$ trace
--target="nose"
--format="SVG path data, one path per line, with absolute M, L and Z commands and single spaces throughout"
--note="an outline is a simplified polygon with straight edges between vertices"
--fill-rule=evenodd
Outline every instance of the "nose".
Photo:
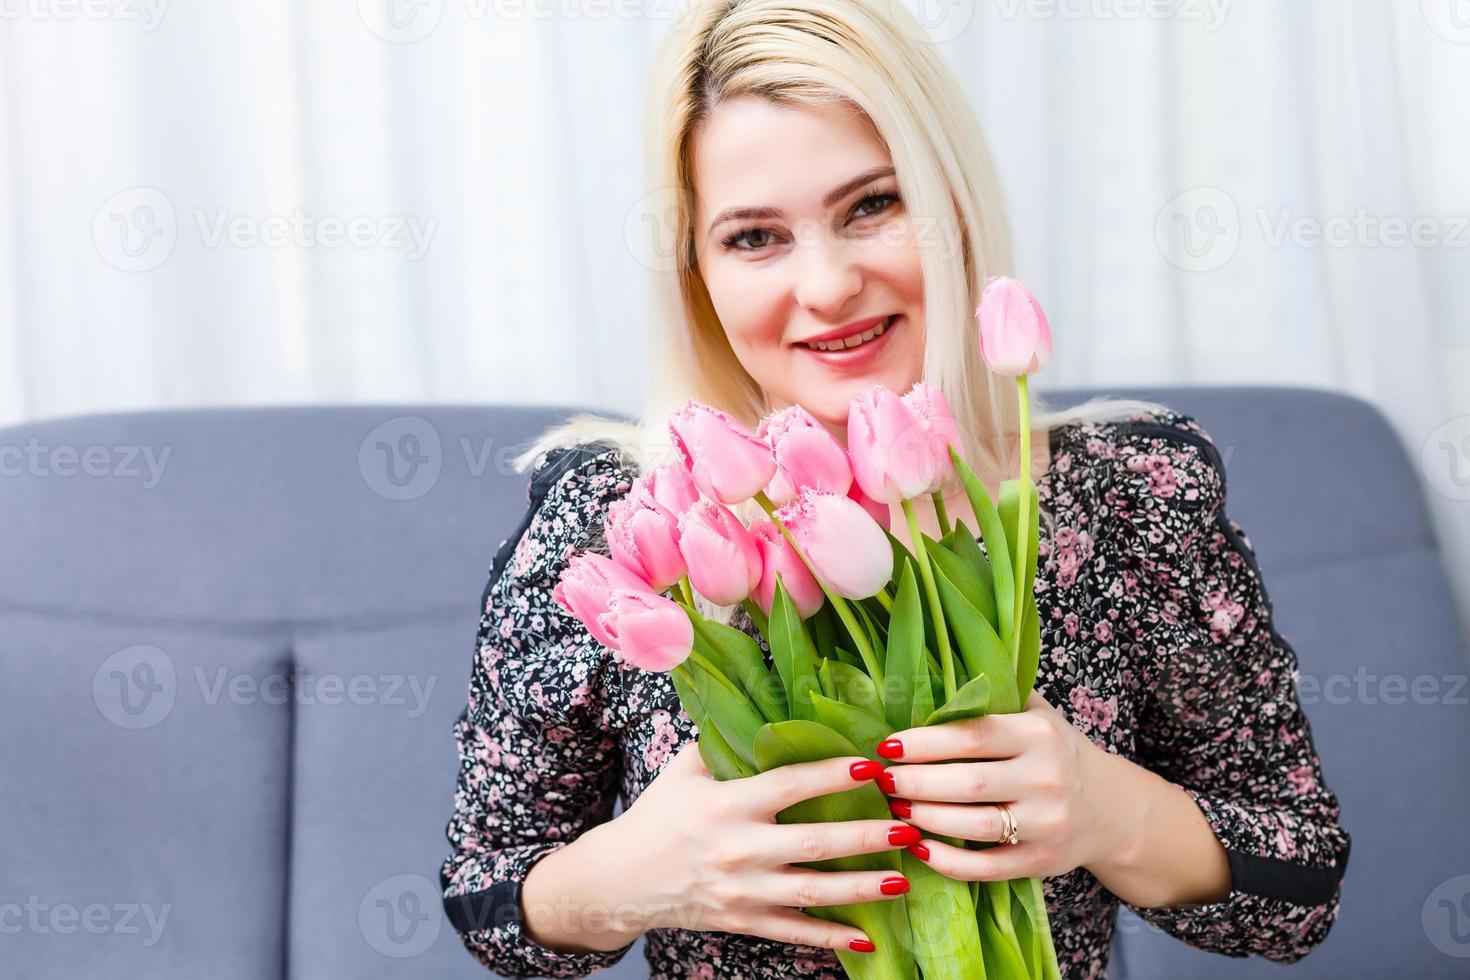
M 801 261 L 794 263 L 797 279 L 794 291 L 797 302 L 805 309 L 824 320 L 830 320 L 842 314 L 852 297 L 861 292 L 863 284 L 862 268 L 844 242 L 818 241 L 800 247 Z

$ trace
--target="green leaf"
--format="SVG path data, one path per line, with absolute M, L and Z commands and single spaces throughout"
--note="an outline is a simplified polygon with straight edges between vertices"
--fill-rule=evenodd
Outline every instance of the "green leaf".
M 840 950 L 835 953 L 848 975 L 856 980 L 916 980 L 917 973 L 913 958 L 913 943 L 906 897 L 848 904 L 807 907 L 804 913 L 864 930 L 877 947 L 874 953 L 858 953 Z M 820 723 L 798 719 L 765 725 L 756 738 L 755 753 L 762 773 L 780 766 L 843 756 L 864 756 L 850 740 Z M 783 809 L 775 817 L 780 824 L 831 822 L 859 819 L 890 819 L 886 798 L 873 781 L 864 781 L 852 789 L 813 797 Z M 899 871 L 898 851 L 883 851 L 808 862 L 798 862 L 797 866 L 827 871 Z
M 824 597 L 823 604 L 810 620 L 815 646 L 821 657 L 830 658 L 835 656 L 837 633 L 834 623 L 835 612 L 830 603 Z
M 989 560 L 967 524 L 959 521 L 952 532 L 945 540 L 950 551 L 965 561 L 970 567 L 984 582 L 987 590 L 991 592 L 993 603 L 994 585 Z
M 1027 540 L 1018 545 L 1016 541 L 1017 521 L 1020 499 L 1020 480 L 1007 480 L 1001 484 L 998 512 L 1006 532 L 1011 561 L 1013 565 L 1018 547 L 1026 547 L 1025 556 L 1026 560 L 1022 583 L 1018 584 L 1021 597 L 1034 590 L 1034 581 L 1037 562 L 1039 533 L 1039 503 L 1036 486 L 1032 481 L 1027 481 L 1030 497 L 1028 508 L 1029 526 Z M 1013 603 L 1017 597 L 1013 594 Z
M 744 762 L 719 732 L 718 725 L 701 726 L 698 738 L 698 750 L 706 767 L 715 778 L 720 781 L 747 777 L 758 772 L 755 767 Z
M 1009 889 L 1006 882 L 982 882 L 981 901 L 977 912 L 987 973 L 998 978 L 1022 978 L 1030 976 L 1016 940 L 1014 929 L 1010 925 L 1010 902 Z M 997 915 L 994 886 L 999 885 L 1004 898 L 1004 910 L 1002 915 Z
M 836 686 L 836 699 L 865 711 L 881 720 L 884 716 L 884 708 L 878 691 L 874 682 L 861 667 L 841 660 L 833 660 L 826 663 Z
M 827 658 L 820 658 L 817 673 L 822 695 L 829 698 L 837 699 L 836 684 L 832 677 L 830 669 L 831 660 Z
M 859 749 L 859 753 L 875 761 L 883 761 L 876 753 L 876 746 L 895 731 L 891 725 L 860 708 L 821 696 L 813 697 L 816 720 L 845 737 Z
M 1040 645 L 1041 643 L 1038 612 L 1034 593 L 1027 598 L 1023 619 L 1017 668 L 1016 687 L 1021 705 L 1015 710 L 1021 710 L 1027 697 L 1032 690 L 1039 665 Z
M 787 700 L 779 682 L 766 666 L 764 656 L 756 640 L 743 631 L 696 614 L 692 617 L 695 633 L 695 641 L 701 653 L 708 658 L 730 679 L 739 685 L 751 699 L 766 721 L 787 720 L 790 716 Z
M 922 611 L 913 563 L 906 561 L 891 614 L 888 642 L 884 660 L 885 688 L 882 692 L 885 708 L 885 718 L 894 731 L 922 723 L 915 719 L 917 709 L 926 702 L 932 704 L 928 665 L 924 656 Z
M 870 647 L 875 653 L 881 653 L 885 647 L 886 630 L 881 631 L 871 616 L 861 603 L 852 603 L 851 607 L 857 614 L 859 620 L 863 623 Z
M 860 656 L 852 651 L 838 645 L 835 650 L 837 661 L 847 664 L 855 669 L 865 673 L 865 666 Z
M 983 675 L 991 679 L 992 699 L 991 712 L 1007 713 L 1019 710 L 1022 704 L 1017 692 L 1010 653 L 987 619 L 979 613 L 949 578 L 944 568 L 936 565 L 935 576 L 942 606 L 951 626 L 971 680 Z
M 816 676 L 816 651 L 804 623 L 778 574 L 770 619 L 770 634 L 768 638 L 774 663 L 785 687 L 791 718 L 809 720 L 814 716 L 809 697 L 820 692 L 820 685 Z
M 931 551 L 930 556 L 937 575 L 941 572 L 981 615 L 994 627 L 998 623 L 992 581 L 989 577 L 989 567 L 982 557 L 978 567 L 968 559 L 941 545 Z M 983 575 L 977 568 L 987 569 Z
M 990 569 L 993 577 L 999 636 L 1004 640 L 1008 640 L 1014 628 L 1015 608 L 1014 575 L 1008 541 L 999 511 L 982 482 L 965 461 L 951 448 L 951 456 L 975 514 L 990 562 Z
M 684 662 L 692 668 L 697 699 L 704 705 L 706 717 L 715 725 L 736 755 L 749 766 L 756 763 L 753 749 L 756 733 L 766 722 L 746 697 L 732 692 L 726 684 L 710 675 L 704 668 L 691 660 Z
M 983 674 L 974 678 L 956 692 L 953 698 L 931 713 L 922 724 L 927 725 L 943 724 L 947 722 L 977 717 L 990 713 L 991 684 L 988 677 Z

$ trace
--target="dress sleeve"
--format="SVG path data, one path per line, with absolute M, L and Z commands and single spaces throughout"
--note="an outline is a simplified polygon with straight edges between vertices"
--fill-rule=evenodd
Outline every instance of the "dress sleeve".
M 1339 802 L 1326 783 L 1297 691 L 1300 672 L 1294 649 L 1276 632 L 1254 551 L 1241 529 L 1224 514 L 1225 474 L 1220 453 L 1194 419 L 1171 411 L 1122 424 L 1112 494 L 1147 602 L 1141 638 L 1152 650 L 1136 745 L 1140 763 L 1181 786 L 1196 802 L 1227 853 L 1233 883 L 1227 898 L 1212 903 L 1134 908 L 1143 919 L 1193 946 L 1236 957 L 1258 955 L 1281 963 L 1297 961 L 1323 940 L 1336 918 L 1351 839 L 1339 822 Z
M 517 532 L 501 544 L 484 594 L 467 704 L 453 730 L 460 761 L 452 814 L 445 833 L 453 850 L 440 868 L 445 912 L 469 951 L 490 970 L 509 977 L 582 977 L 619 961 L 633 944 L 611 951 L 565 952 L 548 949 L 528 937 L 523 929 L 519 887 L 536 861 L 611 817 L 623 770 L 623 757 L 613 721 L 614 701 L 606 692 L 613 669 L 612 655 L 552 599 L 552 591 L 573 551 L 589 548 L 602 551 L 602 518 L 607 505 L 631 488 L 612 451 L 578 446 L 555 449 L 538 458 L 528 492 L 530 507 Z

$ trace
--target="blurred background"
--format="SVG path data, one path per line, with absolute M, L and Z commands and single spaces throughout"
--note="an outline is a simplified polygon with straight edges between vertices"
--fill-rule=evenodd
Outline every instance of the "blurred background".
M 88 412 L 194 405 L 382 401 L 562 403 L 637 411 L 646 364 L 644 271 L 659 260 L 659 213 L 643 197 L 640 144 L 644 74 L 655 42 L 688 0 L 337 0 L 332 3 L 0 0 L 0 424 Z M 1043 298 L 1058 336 L 1057 357 L 1040 381 L 1049 386 L 1255 382 L 1338 388 L 1383 408 L 1425 470 L 1448 552 L 1470 553 L 1470 1 L 1464 0 L 906 0 L 971 95 L 1006 182 L 1022 275 Z M 1465 593 L 1470 573 L 1462 559 L 1454 568 Z

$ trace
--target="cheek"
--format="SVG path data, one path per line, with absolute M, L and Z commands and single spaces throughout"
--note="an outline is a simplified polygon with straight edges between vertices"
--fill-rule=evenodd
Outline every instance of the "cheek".
M 784 325 L 779 289 L 772 274 L 761 275 L 751 264 L 735 260 L 715 259 L 711 268 L 704 272 L 705 285 L 715 310 L 734 349 L 739 353 L 761 354 L 771 345 L 779 345 L 783 337 Z

